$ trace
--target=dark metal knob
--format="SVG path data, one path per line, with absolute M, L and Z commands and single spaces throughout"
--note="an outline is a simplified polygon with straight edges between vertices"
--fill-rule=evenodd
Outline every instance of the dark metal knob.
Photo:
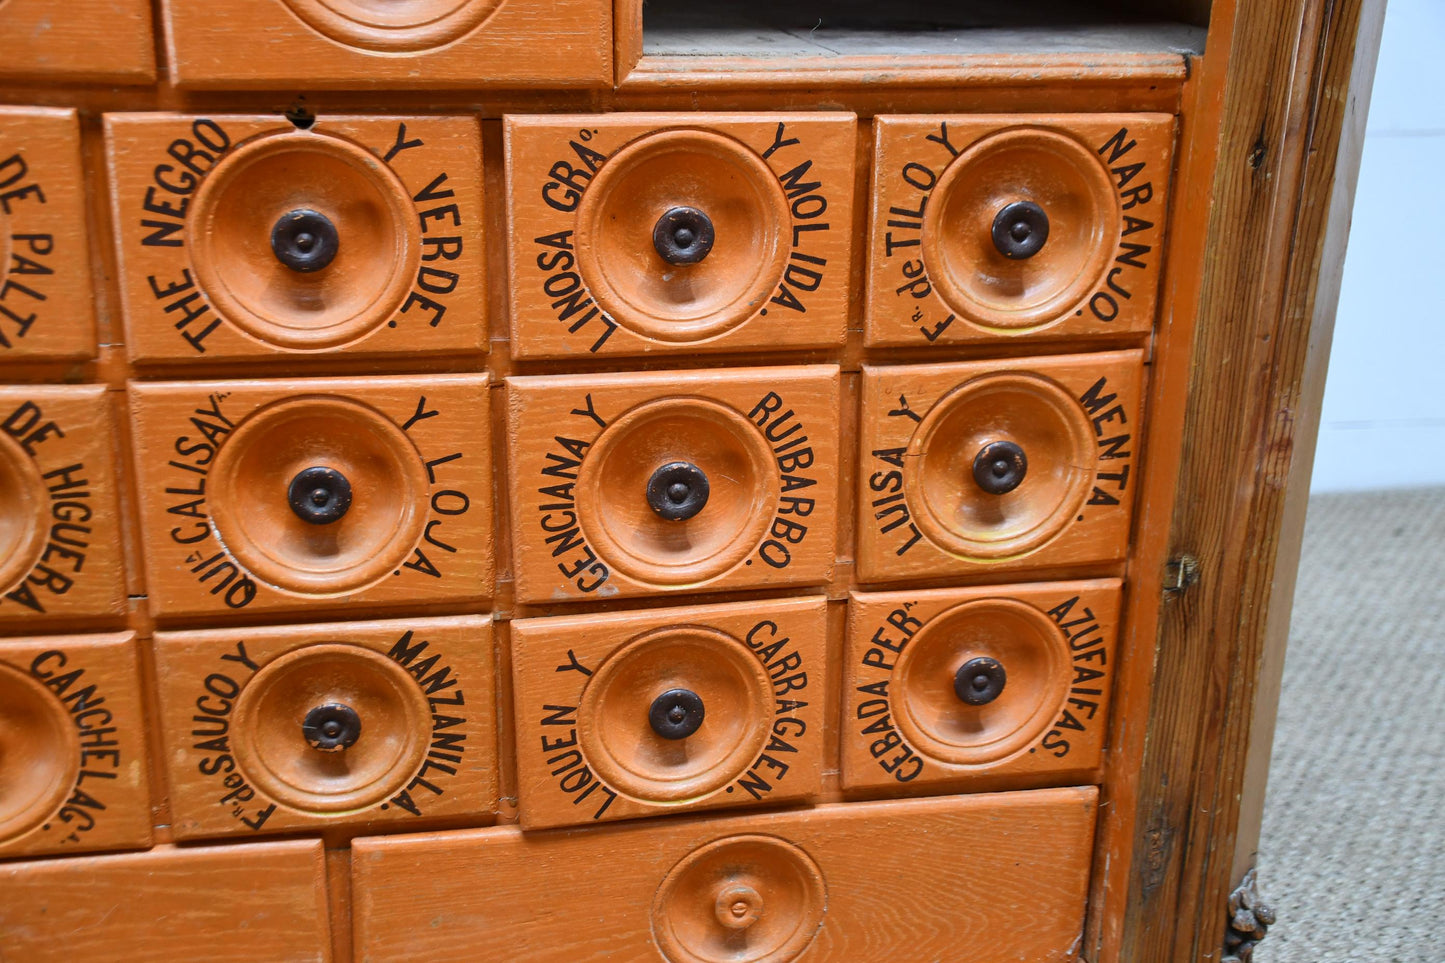
M 337 752 L 345 750 L 357 742 L 361 732 L 361 721 L 356 711 L 347 705 L 336 703 L 327 703 L 313 708 L 307 713 L 302 724 L 303 736 L 311 747 L 322 752 Z
M 1018 487 L 1023 481 L 1027 472 L 1028 463 L 1024 450 L 1018 445 L 1009 441 L 999 441 L 987 444 L 976 454 L 972 468 L 973 477 L 978 487 L 989 494 L 1000 495 L 1009 493 Z
M 696 516 L 705 506 L 709 498 L 710 488 L 706 475 L 699 467 L 687 462 L 672 462 L 657 469 L 650 478 L 647 486 L 646 497 L 649 505 L 656 514 L 667 520 L 685 520 Z
M 654 227 L 653 236 L 654 245 L 659 255 L 670 264 L 696 264 L 705 258 L 712 248 L 715 240 L 714 226 L 710 218 L 702 211 L 688 207 L 673 207 L 663 214 Z
M 961 701 L 971 706 L 981 706 L 991 703 L 1001 695 L 1005 687 L 1007 675 L 1003 665 L 995 659 L 984 657 L 978 657 L 970 660 L 962 665 L 956 672 L 954 680 L 954 692 Z
M 703 723 L 705 713 L 703 701 L 695 692 L 682 688 L 675 688 L 662 693 L 653 702 L 649 710 L 649 722 L 654 732 L 662 738 L 670 740 L 684 739 L 696 733 Z
M 1049 233 L 1049 220 L 1045 211 L 1037 204 L 1025 200 L 1008 204 L 997 213 L 991 229 L 993 241 L 1000 254 L 1011 259 L 1027 259 L 1038 253 L 1046 243 Z
M 296 209 L 283 214 L 274 225 L 271 235 L 271 246 L 276 258 L 284 265 L 294 271 L 306 273 L 322 270 L 333 261 L 339 249 L 339 236 L 334 224 L 324 215 L 311 209 Z
M 311 524 L 324 525 L 338 521 L 348 512 L 352 499 L 352 488 L 345 476 L 331 468 L 316 466 L 301 470 L 292 480 L 288 488 L 288 500 L 291 508 L 298 518 Z

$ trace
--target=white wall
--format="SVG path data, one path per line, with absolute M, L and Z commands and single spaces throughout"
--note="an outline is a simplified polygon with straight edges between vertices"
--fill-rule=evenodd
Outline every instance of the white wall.
M 1363 155 L 1323 409 L 1312 491 L 1324 491 L 1445 484 L 1445 257 L 1445 83 L 1445 0 L 1389 0 Z

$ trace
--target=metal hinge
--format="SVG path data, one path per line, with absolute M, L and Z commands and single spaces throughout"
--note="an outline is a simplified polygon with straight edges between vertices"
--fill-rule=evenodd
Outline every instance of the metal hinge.
M 1199 564 L 1197 559 L 1193 556 L 1185 554 L 1170 560 L 1166 564 L 1163 588 L 1166 594 L 1180 594 L 1199 580 Z

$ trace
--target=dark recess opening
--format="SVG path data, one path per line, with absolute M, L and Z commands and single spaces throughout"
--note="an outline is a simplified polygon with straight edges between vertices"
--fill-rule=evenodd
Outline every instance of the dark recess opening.
M 643 11 L 643 43 L 645 55 L 781 57 L 912 56 L 989 53 L 1122 52 L 1202 52 L 1211 0 L 992 0 L 715 0 L 645 0 Z

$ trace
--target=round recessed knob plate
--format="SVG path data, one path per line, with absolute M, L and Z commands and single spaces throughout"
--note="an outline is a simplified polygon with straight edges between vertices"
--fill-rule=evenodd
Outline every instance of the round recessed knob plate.
M 309 814 L 356 813 L 394 797 L 421 768 L 431 743 L 431 718 L 426 693 L 407 669 L 383 653 L 352 644 L 309 641 L 262 664 L 234 701 L 231 747 L 237 770 L 260 794 L 284 806 Z M 361 738 L 364 719 L 366 738 Z
M 978 657 L 965 662 L 957 671 L 954 678 L 954 690 L 959 700 L 970 706 L 983 706 L 995 701 L 1003 692 L 1007 679 L 1007 673 L 999 661 L 986 657 Z
M 972 467 L 973 478 L 979 488 L 988 494 L 1003 495 L 1013 491 L 1022 483 L 1026 475 L 1028 464 L 1026 455 L 1021 446 L 1009 441 L 1000 441 L 987 444 L 975 456 Z
M 355 744 L 361 734 L 361 720 L 356 711 L 350 707 L 340 703 L 327 703 L 308 710 L 302 725 L 302 731 L 308 745 L 321 752 L 340 752 Z
M 669 963 L 738 963 L 745 960 L 761 963 L 789 963 L 804 956 L 820 930 L 828 909 L 827 890 L 822 871 L 801 848 L 773 836 L 750 835 L 725 837 L 706 844 L 686 856 L 668 873 L 654 895 L 651 927 L 662 956 Z
M 710 487 L 706 474 L 695 465 L 687 462 L 671 462 L 657 469 L 648 481 L 646 493 L 648 504 L 659 517 L 669 520 L 687 520 L 697 515 L 706 505 L 709 497 Z
M 698 694 L 686 688 L 675 688 L 662 693 L 652 703 L 649 710 L 649 722 L 654 732 L 663 739 L 680 740 L 695 734 L 703 723 L 705 715 L 704 703 Z
M 1008 204 L 999 211 L 992 224 L 991 233 L 994 244 L 999 253 L 1009 259 L 1020 260 L 1031 258 L 1042 249 L 1049 236 L 1049 219 L 1043 208 L 1032 202 L 1021 201 Z
M 292 270 L 302 274 L 319 271 L 330 265 L 336 256 L 339 248 L 339 236 L 335 225 L 325 215 L 310 209 L 295 209 L 284 214 L 276 221 L 271 233 L 271 247 L 278 261 Z
M 704 211 L 689 207 L 680 206 L 671 208 L 660 217 L 653 230 L 653 241 L 656 251 L 668 264 L 685 265 L 696 264 L 703 260 L 712 249 L 715 239 L 715 229 L 712 221 Z
M 352 488 L 345 476 L 331 468 L 317 466 L 304 469 L 295 476 L 288 487 L 288 501 L 296 516 L 306 522 L 317 525 L 331 524 L 341 519 L 347 512 L 352 502 Z

